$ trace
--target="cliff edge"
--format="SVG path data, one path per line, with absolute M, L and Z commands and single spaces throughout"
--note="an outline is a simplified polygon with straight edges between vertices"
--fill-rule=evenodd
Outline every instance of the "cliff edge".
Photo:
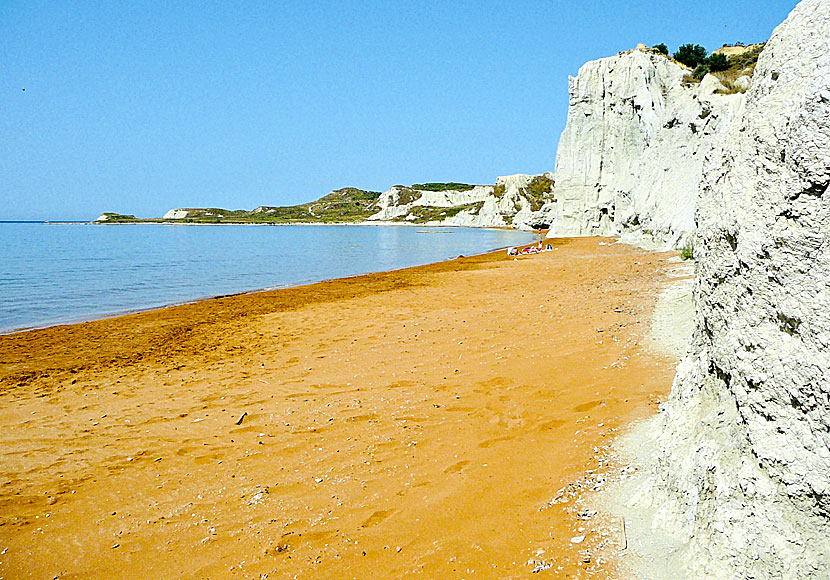
M 670 398 L 659 416 L 632 434 L 627 443 L 644 469 L 623 491 L 623 514 L 630 524 L 630 548 L 639 554 L 635 568 L 639 577 L 830 579 L 830 190 L 830 1 L 803 0 L 776 30 L 759 57 L 751 88 L 731 124 L 717 134 L 705 155 L 696 218 L 695 328 L 689 349 L 679 367 Z
M 694 213 L 705 157 L 719 134 L 728 126 L 743 100 L 743 94 L 720 94 L 728 92 L 714 75 L 707 75 L 700 84 L 691 79 L 689 69 L 650 49 L 638 49 L 587 63 L 569 81 L 569 108 L 567 122 L 558 147 L 555 167 L 557 200 L 550 234 L 565 236 L 600 235 L 623 236 L 624 241 L 674 248 L 686 243 L 694 231 Z
M 102 214 L 95 223 L 153 222 L 220 223 L 230 224 L 353 223 L 369 222 L 382 223 L 421 224 L 434 226 L 483 227 L 510 227 L 527 230 L 548 227 L 554 216 L 554 181 L 552 172 L 538 175 L 519 174 L 498 178 L 495 185 L 473 185 L 453 182 L 416 184 L 409 186 L 397 185 L 382 193 L 350 187 L 335 190 L 313 202 L 292 206 L 260 206 L 252 210 L 230 210 L 219 208 L 183 208 L 171 209 L 161 218 L 142 219 L 113 213 Z
M 381 221 L 464 227 L 513 227 L 519 229 L 547 228 L 553 218 L 554 206 L 554 177 L 551 172 L 539 175 L 519 174 L 497 178 L 495 185 L 467 186 L 468 190 L 442 189 L 438 191 L 425 190 L 422 186 L 395 186 L 380 195 L 376 205 L 377 213 L 369 217 L 367 221 Z

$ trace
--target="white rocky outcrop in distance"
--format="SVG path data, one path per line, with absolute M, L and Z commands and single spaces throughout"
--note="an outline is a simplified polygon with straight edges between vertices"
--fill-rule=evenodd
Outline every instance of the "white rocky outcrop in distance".
M 187 218 L 189 213 L 187 209 L 172 209 L 165 213 L 162 219 L 182 219 Z
M 395 186 L 381 194 L 377 202 L 378 212 L 367 219 L 371 221 L 384 221 L 421 222 L 419 208 L 463 208 L 451 216 L 425 222 L 430 225 L 470 227 L 515 227 L 521 229 L 529 229 L 551 223 L 555 206 L 553 202 L 554 192 L 546 188 L 544 199 L 535 202 L 538 207 L 534 207 L 533 195 L 530 191 L 534 183 L 542 179 L 552 184 L 554 174 L 547 173 L 540 175 L 517 174 L 497 178 L 496 185 L 479 185 L 470 190 L 427 191 L 401 186 Z
M 651 572 L 640 577 L 747 579 L 830 579 L 830 190 L 830 0 L 803 0 L 776 30 L 759 58 L 750 89 L 734 123 L 716 141 L 706 158 L 697 213 L 695 302 L 695 329 L 689 350 L 679 366 L 672 393 L 661 414 L 631 436 L 645 471 L 624 493 L 631 543 Z
M 394 186 L 380 195 L 376 203 L 378 209 L 377 213 L 367 219 L 373 221 L 390 221 L 400 218 L 404 218 L 411 213 L 412 208 L 419 207 L 435 207 L 448 208 L 482 202 L 493 193 L 493 186 L 479 185 L 470 190 L 462 191 L 451 190 L 443 191 L 425 191 L 402 186 Z
M 694 231 L 694 212 L 705 157 L 719 133 L 727 126 L 743 99 L 741 94 L 727 95 L 714 92 L 724 88 L 713 75 L 707 75 L 700 84 L 683 82 L 690 70 L 649 49 L 641 48 L 585 64 L 569 82 L 570 103 L 566 127 L 560 139 L 555 168 L 557 201 L 550 235 L 623 235 L 626 241 L 679 248 Z
M 536 227 L 546 227 L 551 221 L 555 210 L 552 172 L 539 175 L 528 175 L 520 174 L 498 178 L 496 185 L 481 185 L 471 186 L 467 189 L 436 191 L 396 185 L 380 195 L 373 202 L 370 197 L 359 200 L 370 211 L 375 211 L 366 221 L 378 222 L 411 223 L 440 226 L 485 227 L 513 227 L 521 229 L 532 229 Z M 352 191 L 364 194 L 373 193 L 346 188 L 337 190 L 313 203 L 283 208 L 268 206 L 260 206 L 250 212 L 239 211 L 235 212 L 212 208 L 182 208 L 169 210 L 162 218 L 168 220 L 232 215 L 239 219 L 260 214 L 274 214 L 277 210 L 302 208 L 312 220 L 315 216 L 314 209 L 319 204 L 325 205 L 331 196 L 349 197 Z M 336 215 L 325 220 L 336 223 Z M 446 184 L 430 184 L 434 187 Z M 297 216 L 293 213 L 292 218 L 297 221 Z

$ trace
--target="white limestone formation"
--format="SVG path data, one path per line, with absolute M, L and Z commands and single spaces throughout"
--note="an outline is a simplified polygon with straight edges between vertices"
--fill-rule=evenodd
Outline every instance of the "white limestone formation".
M 556 203 L 550 235 L 622 235 L 624 241 L 679 248 L 694 232 L 694 211 L 705 158 L 719 132 L 727 126 L 742 102 L 742 94 L 727 95 L 714 92 L 724 88 L 716 77 L 708 74 L 700 84 L 683 81 L 691 70 L 653 51 L 638 49 L 585 64 L 569 82 L 570 104 L 567 123 L 559 144 L 556 161 Z
M 424 222 L 424 216 L 436 215 L 435 219 L 426 220 L 429 225 L 438 225 L 472 227 L 514 227 L 522 229 L 529 229 L 550 224 L 554 210 L 553 173 L 538 175 L 519 174 L 497 178 L 496 185 L 480 185 L 465 191 L 425 191 L 402 186 L 395 186 L 381 195 L 377 202 L 378 212 L 367 219 L 371 221 L 383 221 Z M 460 208 L 460 211 L 450 212 L 445 217 L 433 210 L 437 208 Z
M 744 75 L 740 76 L 734 81 L 733 86 L 737 89 L 744 92 L 748 90 L 751 86 L 751 77 Z
M 630 437 L 628 444 L 642 463 L 642 475 L 624 489 L 622 513 L 629 522 L 630 548 L 640 554 L 636 576 L 645 578 L 792 579 L 830 579 L 830 190 L 830 0 L 803 0 L 777 29 L 759 57 L 751 86 L 732 126 L 719 135 L 706 155 L 697 211 L 695 302 L 695 328 L 689 350 L 679 366 L 671 396 L 659 416 Z
M 484 201 L 493 191 L 493 186 L 475 186 L 472 190 L 462 191 L 451 190 L 438 192 L 418 190 L 403 186 L 394 186 L 380 195 L 376 203 L 379 209 L 377 213 L 368 218 L 371 221 L 392 221 L 410 215 L 413 207 L 434 207 L 447 208 L 472 204 Z
M 165 213 L 162 219 L 183 219 L 188 217 L 189 212 L 185 209 L 172 209 Z

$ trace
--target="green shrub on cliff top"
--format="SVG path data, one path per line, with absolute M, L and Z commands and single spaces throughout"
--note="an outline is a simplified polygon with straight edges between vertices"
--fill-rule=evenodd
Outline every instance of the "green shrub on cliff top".
M 418 191 L 412 188 L 404 186 L 399 186 L 397 205 L 407 205 L 412 203 L 416 201 L 422 197 L 422 194 Z
M 707 55 L 707 51 L 703 46 L 696 44 L 685 44 L 679 47 L 678 51 L 674 53 L 673 58 L 677 61 L 693 69 L 705 62 Z
M 707 64 L 700 63 L 695 69 L 693 73 L 693 77 L 698 81 L 702 80 L 705 75 L 709 73 L 709 68 Z
M 730 66 L 727 57 L 722 53 L 715 53 L 710 55 L 706 61 L 710 71 L 714 72 L 718 72 L 727 70 Z
M 440 182 L 436 183 L 413 184 L 410 188 L 423 191 L 468 191 L 474 188 L 476 186 L 468 184 L 453 182 Z
M 451 218 L 455 216 L 463 211 L 467 211 L 473 214 L 477 214 L 483 205 L 482 201 L 469 204 L 447 207 L 415 206 L 410 209 L 408 215 L 396 217 L 393 221 L 399 222 L 416 223 L 423 223 L 435 221 L 442 221 Z
M 554 187 L 554 180 L 546 175 L 540 175 L 534 177 L 528 185 L 526 192 L 532 211 L 539 211 L 544 204 L 552 198 Z
M 765 42 L 752 47 L 747 51 L 738 55 L 733 55 L 728 57 L 729 68 L 738 70 L 749 69 L 749 75 L 753 72 L 755 64 L 756 64 L 759 56 L 765 45 Z

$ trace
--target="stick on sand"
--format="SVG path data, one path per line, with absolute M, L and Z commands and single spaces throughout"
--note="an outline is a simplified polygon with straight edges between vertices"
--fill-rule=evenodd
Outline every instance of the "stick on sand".
M 627 537 L 626 526 L 626 522 L 624 518 L 625 517 L 621 518 L 622 522 L 623 545 L 623 550 L 626 550 L 628 546 Z

